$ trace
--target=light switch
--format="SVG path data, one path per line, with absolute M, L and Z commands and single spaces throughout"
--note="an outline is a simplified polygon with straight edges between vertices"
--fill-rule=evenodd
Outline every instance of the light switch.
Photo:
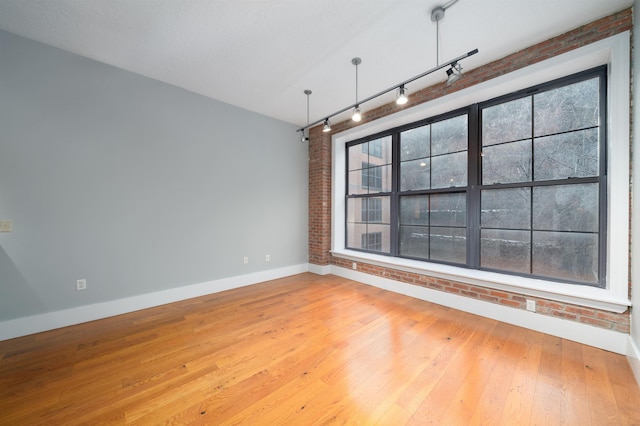
M 12 221 L 10 220 L 0 220 L 0 232 L 11 232 L 12 230 Z

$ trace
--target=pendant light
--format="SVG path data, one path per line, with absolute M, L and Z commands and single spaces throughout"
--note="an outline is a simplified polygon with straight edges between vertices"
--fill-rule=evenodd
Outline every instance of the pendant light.
M 352 119 L 355 123 L 361 121 L 362 116 L 361 115 L 361 111 L 358 102 L 358 65 L 362 64 L 361 63 L 361 58 L 357 57 L 356 57 L 352 59 L 352 64 L 355 65 L 356 69 L 356 83 L 355 88 L 356 100 L 355 107 L 352 114 Z
M 312 95 L 312 91 L 308 89 L 307 89 L 303 91 L 307 98 L 307 129 L 309 126 L 309 99 L 311 93 Z M 303 143 L 308 141 L 310 139 L 309 138 L 305 133 L 303 129 L 302 133 L 301 142 Z
M 398 88 L 396 96 L 396 104 L 399 105 L 403 105 L 407 103 L 408 102 L 407 91 L 407 90 L 404 85 L 402 85 Z

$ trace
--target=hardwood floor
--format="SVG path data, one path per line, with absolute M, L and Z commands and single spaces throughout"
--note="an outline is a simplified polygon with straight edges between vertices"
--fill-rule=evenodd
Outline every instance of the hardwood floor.
M 331 424 L 437 425 L 525 425 L 529 424 L 612 425 L 640 424 L 640 391 L 625 357 L 612 353 L 421 301 L 336 277 L 304 274 L 85 324 L 0 342 L 0 425 L 138 424 L 293 425 Z

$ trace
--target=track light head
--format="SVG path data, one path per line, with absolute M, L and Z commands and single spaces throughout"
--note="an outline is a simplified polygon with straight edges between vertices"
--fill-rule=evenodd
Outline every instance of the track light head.
M 354 122 L 358 122 L 361 121 L 362 116 L 361 115 L 361 111 L 359 105 L 358 105 L 353 109 L 352 119 Z
M 331 128 L 330 123 L 328 118 L 324 120 L 323 128 L 323 132 L 325 132 L 326 133 L 331 131 Z
M 447 84 L 451 84 L 458 80 L 461 76 L 461 73 L 462 69 L 461 65 L 456 62 L 455 61 L 447 71 L 446 70 L 447 76 Z
M 404 85 L 401 85 L 398 89 L 396 95 L 396 104 L 399 105 L 403 105 L 407 103 L 408 102 L 407 91 L 407 90 Z

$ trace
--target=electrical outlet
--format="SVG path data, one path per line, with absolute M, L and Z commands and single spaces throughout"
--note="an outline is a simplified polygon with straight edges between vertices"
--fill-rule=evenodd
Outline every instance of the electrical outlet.
M 265 262 L 270 262 L 270 256 L 271 255 L 267 254 L 265 256 Z
M 249 258 L 246 256 L 243 257 L 243 262 L 244 264 L 248 264 L 249 262 Z
M 357 264 L 358 263 L 354 262 L 352 264 L 352 269 L 355 270 L 357 269 Z
M 87 287 L 87 280 L 85 279 L 80 279 L 76 281 L 76 287 L 78 291 L 85 290 Z
M 532 312 L 536 312 L 536 304 L 535 300 L 526 299 L 526 308 L 527 310 Z
M 12 221 L 10 220 L 0 220 L 0 232 L 12 232 Z

